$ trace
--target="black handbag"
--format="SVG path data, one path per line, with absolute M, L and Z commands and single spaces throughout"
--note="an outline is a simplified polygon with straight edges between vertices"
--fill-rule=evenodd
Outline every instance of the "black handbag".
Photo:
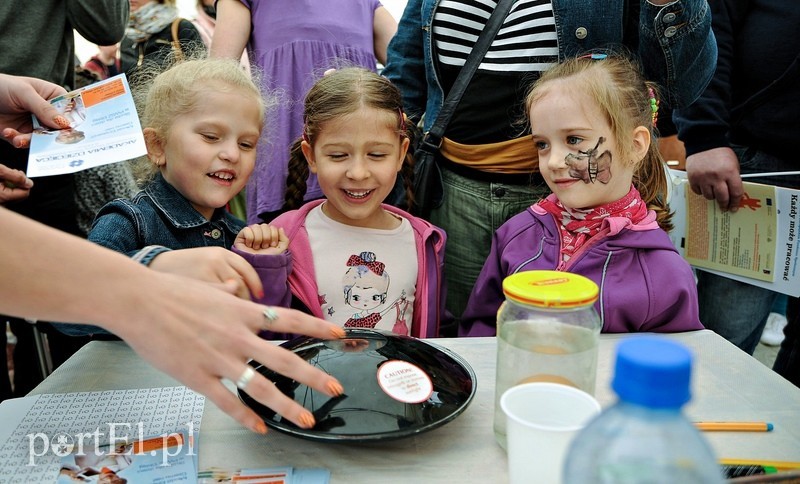
M 515 0 L 499 0 L 466 60 L 443 104 L 440 112 L 431 128 L 423 137 L 414 152 L 414 175 L 413 182 L 414 200 L 412 212 L 420 217 L 428 218 L 432 210 L 442 205 L 443 197 L 442 175 L 436 157 L 441 146 L 445 130 L 473 75 L 479 66 L 512 6 Z

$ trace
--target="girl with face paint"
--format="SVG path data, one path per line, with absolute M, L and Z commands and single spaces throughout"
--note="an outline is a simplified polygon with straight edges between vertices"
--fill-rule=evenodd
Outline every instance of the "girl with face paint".
M 636 65 L 624 58 L 593 54 L 564 62 L 545 72 L 533 86 L 526 99 L 534 146 L 538 154 L 540 172 L 553 193 L 507 222 L 496 232 L 491 252 L 476 283 L 459 329 L 461 335 L 482 336 L 495 334 L 495 314 L 503 299 L 501 282 L 506 275 L 529 270 L 556 270 L 582 274 L 597 283 L 601 292 L 595 307 L 603 320 L 603 332 L 627 332 L 636 331 L 673 332 L 700 329 L 695 281 L 690 266 L 677 252 L 666 232 L 671 229 L 669 208 L 666 202 L 667 182 L 664 164 L 656 146 L 653 132 L 658 106 L 653 85 L 645 81 Z

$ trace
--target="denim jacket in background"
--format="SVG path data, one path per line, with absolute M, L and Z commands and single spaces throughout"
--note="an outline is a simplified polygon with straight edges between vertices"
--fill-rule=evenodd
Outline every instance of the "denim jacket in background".
M 683 107 L 694 101 L 703 91 L 714 73 L 717 55 L 716 41 L 712 32 L 710 11 L 706 0 L 678 0 L 665 6 L 655 6 L 643 0 L 552 0 L 556 27 L 560 61 L 591 50 L 623 44 L 622 12 L 626 2 L 640 2 L 638 40 L 634 34 L 626 47 L 637 55 L 648 79 L 657 83 L 661 88 L 663 97 L 671 107 Z M 424 130 L 429 131 L 443 103 L 443 91 L 433 62 L 434 48 L 431 34 L 434 11 L 440 0 L 409 0 L 400 21 L 397 33 L 389 44 L 387 65 L 381 73 L 401 89 L 405 110 L 412 119 L 417 120 L 425 112 Z
M 223 208 L 217 209 L 209 221 L 195 210 L 187 199 L 163 179 L 162 175 L 157 173 L 156 178 L 130 200 L 117 199 L 104 206 L 97 215 L 88 239 L 93 242 L 121 253 L 147 264 L 158 254 L 167 250 L 213 246 L 230 249 L 238 233 L 244 226 L 243 222 L 229 213 Z

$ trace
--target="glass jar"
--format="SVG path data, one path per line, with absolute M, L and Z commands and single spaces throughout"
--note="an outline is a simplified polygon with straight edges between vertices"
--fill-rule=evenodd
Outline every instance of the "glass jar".
M 528 271 L 514 274 L 503 279 L 503 289 L 506 299 L 497 313 L 497 352 L 494 430 L 496 439 L 502 447 L 506 447 L 505 417 L 499 406 L 500 397 L 508 388 L 523 383 L 539 381 L 571 385 L 593 395 L 595 390 L 598 342 L 602 323 L 594 307 L 599 291 L 597 285 L 586 277 L 571 273 L 554 271 Z

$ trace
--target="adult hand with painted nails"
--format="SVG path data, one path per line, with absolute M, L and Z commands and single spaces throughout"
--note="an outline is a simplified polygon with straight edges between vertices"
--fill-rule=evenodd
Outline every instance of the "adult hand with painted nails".
M 260 278 L 251 265 L 243 258 L 229 250 L 219 247 L 200 247 L 166 251 L 156 256 L 149 265 L 151 269 L 180 275 L 211 283 L 223 283 L 234 284 L 233 293 L 244 299 L 251 299 L 251 295 L 257 298 L 263 298 L 264 290 Z
M 18 148 L 24 148 L 30 145 L 30 134 L 33 129 L 31 113 L 35 115 L 44 124 L 52 128 L 68 128 L 69 123 L 48 100 L 67 92 L 64 88 L 55 84 L 42 80 L 34 78 L 0 74 L 0 133 L 5 140 Z
M 326 339 L 344 338 L 345 331 L 340 327 L 292 309 L 265 306 L 229 296 L 221 291 L 208 291 L 208 285 L 189 279 L 172 285 L 172 290 L 164 289 L 163 298 L 180 301 L 181 310 L 175 302 L 169 303 L 177 312 L 153 317 L 158 323 L 158 329 L 144 328 L 141 323 L 120 325 L 112 330 L 127 341 L 137 353 L 163 371 L 175 377 L 210 399 L 222 410 L 255 432 L 266 433 L 266 425 L 252 410 L 247 408 L 222 382 L 228 380 L 254 398 L 302 428 L 311 428 L 316 424 L 312 413 L 284 394 L 271 382 L 253 370 L 246 362 L 251 358 L 275 371 L 333 397 L 343 394 L 344 389 L 335 378 L 311 366 L 295 354 L 257 336 L 258 331 L 266 329 L 283 333 L 304 334 Z M 186 348 L 186 351 L 175 351 L 176 347 Z
M 34 183 L 20 170 L 12 169 L 0 163 L 0 205 L 10 202 L 27 198 Z
M 284 394 L 260 374 L 250 374 L 247 363 L 251 358 L 274 370 L 330 396 L 339 396 L 344 390 L 335 378 L 310 365 L 293 353 L 259 337 L 257 333 L 262 329 L 301 334 L 328 339 L 344 337 L 345 333 L 341 327 L 291 309 L 264 306 L 233 296 L 234 284 L 213 284 L 151 269 L 123 255 L 43 225 L 0 207 L 0 284 L 0 313 L 48 321 L 69 321 L 100 326 L 121 337 L 143 358 L 196 391 L 205 395 L 222 410 L 256 433 L 267 432 L 263 420 L 240 401 L 224 384 L 224 380 L 238 383 L 254 398 L 302 428 L 314 426 L 314 415 Z

